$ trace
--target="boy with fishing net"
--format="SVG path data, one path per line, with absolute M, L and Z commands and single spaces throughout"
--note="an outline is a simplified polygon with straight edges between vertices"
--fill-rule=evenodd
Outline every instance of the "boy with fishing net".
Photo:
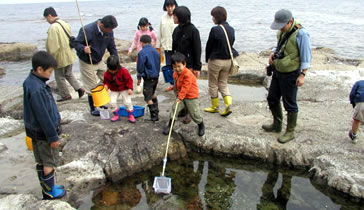
M 181 53 L 178 52 L 171 56 L 171 61 L 174 72 L 173 77 L 175 81 L 175 90 L 177 93 L 177 98 L 174 104 L 170 113 L 170 118 L 167 126 L 163 130 L 163 135 L 168 135 L 170 129 L 172 125 L 172 119 L 175 107 L 178 102 L 179 104 L 177 110 L 177 114 L 186 107 L 192 119 L 198 126 L 198 135 L 202 137 L 205 133 L 205 129 L 202 117 L 201 118 L 199 103 L 199 91 L 196 77 L 194 75 L 186 66 L 186 57 Z

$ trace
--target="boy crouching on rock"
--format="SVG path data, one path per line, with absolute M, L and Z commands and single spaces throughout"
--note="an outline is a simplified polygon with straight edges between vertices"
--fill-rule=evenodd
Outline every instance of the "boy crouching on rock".
M 44 51 L 39 51 L 32 56 L 32 69 L 29 75 L 23 83 L 24 120 L 26 135 L 33 139 L 32 140 L 33 152 L 37 163 L 36 168 L 41 187 L 42 189 L 43 199 L 53 199 L 60 198 L 66 195 L 66 191 L 63 185 L 55 185 L 55 167 L 57 166 L 59 159 L 59 149 L 58 149 L 60 142 L 59 135 L 61 130 L 60 125 L 60 116 L 50 88 L 45 82 L 51 77 L 53 71 L 57 66 L 57 62 L 51 55 Z
M 175 81 L 175 88 L 177 91 L 177 97 L 176 101 L 172 107 L 172 111 L 170 113 L 170 118 L 167 126 L 163 130 L 163 135 L 168 135 L 171 127 L 174 111 L 177 103 L 179 102 L 176 115 L 183 109 L 186 107 L 192 119 L 198 126 L 198 135 L 203 136 L 205 132 L 205 129 L 202 117 L 201 118 L 199 103 L 199 91 L 196 78 L 190 70 L 186 68 L 186 60 L 185 62 L 186 57 L 178 52 L 171 56 L 171 61 L 174 72 L 173 77 Z

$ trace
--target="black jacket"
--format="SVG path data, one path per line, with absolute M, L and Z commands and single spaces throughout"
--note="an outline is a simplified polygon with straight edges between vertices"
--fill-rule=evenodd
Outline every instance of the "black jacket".
M 212 26 L 206 46 L 206 62 L 208 62 L 208 59 L 231 59 L 230 52 L 227 43 L 225 34 L 221 26 L 218 25 L 213 27 Z M 233 46 L 235 39 L 235 33 L 234 28 L 233 28 L 226 22 L 222 23 L 222 24 L 225 28 L 226 31 L 228 35 L 231 46 Z M 235 57 L 238 56 L 238 52 L 232 47 L 233 56 Z
M 194 70 L 201 70 L 201 44 L 200 35 L 198 30 L 193 24 L 189 23 L 186 24 L 177 26 L 173 32 L 172 37 L 173 40 L 172 45 L 172 51 L 175 52 L 179 52 L 185 55 L 186 57 L 187 68 L 191 68 Z

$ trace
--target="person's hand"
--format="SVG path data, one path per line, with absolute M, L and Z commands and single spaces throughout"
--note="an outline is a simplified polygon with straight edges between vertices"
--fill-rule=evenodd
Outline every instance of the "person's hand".
M 194 70 L 192 71 L 196 78 L 198 79 L 200 76 L 200 71 L 196 70 Z
M 56 141 L 51 143 L 50 146 L 53 148 L 58 148 L 60 143 L 60 140 L 58 140 Z
M 302 74 L 300 74 L 296 81 L 296 85 L 299 87 L 300 87 L 304 85 L 304 77 L 306 77 Z
M 137 82 L 137 86 L 140 86 L 141 82 L 141 79 L 138 79 Z
M 107 92 L 109 89 L 110 88 L 106 85 L 104 85 L 104 87 L 106 90 Z
M 91 46 L 85 46 L 84 48 L 84 52 L 87 54 L 91 54 Z
M 128 90 L 128 95 L 132 95 L 133 94 L 133 90 L 129 89 Z
M 176 103 L 180 103 L 181 101 L 178 97 L 176 100 Z
M 273 63 L 273 59 L 274 53 L 272 52 L 269 57 L 269 64 L 272 65 Z
M 127 55 L 130 57 L 131 53 L 131 51 L 128 51 Z

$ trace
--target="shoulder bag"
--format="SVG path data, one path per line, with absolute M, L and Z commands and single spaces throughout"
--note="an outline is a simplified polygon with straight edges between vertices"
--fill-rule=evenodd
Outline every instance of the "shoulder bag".
M 56 23 L 58 23 L 62 28 L 69 39 L 69 44 L 70 48 L 74 48 L 75 46 L 75 40 L 76 40 L 74 36 L 70 36 L 67 32 L 63 26 L 60 22 L 56 21 Z
M 239 65 L 237 61 L 233 56 L 232 50 L 228 36 L 226 31 L 223 25 L 220 25 L 220 26 L 223 30 L 225 34 L 227 42 L 228 47 L 230 52 L 231 60 L 231 66 L 229 72 L 230 75 L 234 75 L 239 73 Z

